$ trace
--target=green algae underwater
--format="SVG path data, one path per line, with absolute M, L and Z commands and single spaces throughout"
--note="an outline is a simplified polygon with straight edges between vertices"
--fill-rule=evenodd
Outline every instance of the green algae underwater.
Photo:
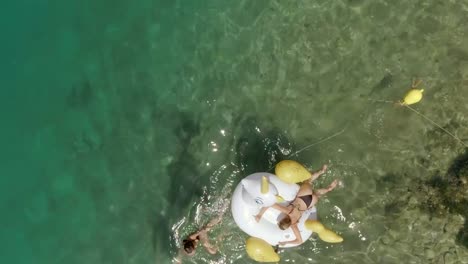
M 194 1 L 184 0 L 148 1 L 94 1 L 18 0 L 2 3 L 0 20 L 3 34 L 1 44 L 1 147 L 0 207 L 2 211 L 0 234 L 0 263 L 171 263 L 183 238 L 216 216 L 240 180 L 251 173 L 266 170 L 282 159 L 294 158 L 314 171 L 326 162 L 330 169 L 318 182 L 319 188 L 338 178 L 342 186 L 321 200 L 318 206 L 319 220 L 345 238 L 342 244 L 325 244 L 314 236 L 300 247 L 280 251 L 281 263 L 468 263 L 468 210 L 467 206 L 468 156 L 465 147 L 439 128 L 408 109 L 378 102 L 400 100 L 416 77 L 423 80 L 424 98 L 414 108 L 466 143 L 468 139 L 468 30 L 468 1 L 343 0 L 291 1 Z M 220 252 L 212 256 L 200 249 L 193 258 L 184 259 L 184 263 L 251 263 L 245 252 L 244 244 L 247 237 L 236 225 L 228 211 L 219 227 L 212 231 L 212 239 L 219 242 Z M 300 149 L 338 133 L 335 137 L 297 153 Z

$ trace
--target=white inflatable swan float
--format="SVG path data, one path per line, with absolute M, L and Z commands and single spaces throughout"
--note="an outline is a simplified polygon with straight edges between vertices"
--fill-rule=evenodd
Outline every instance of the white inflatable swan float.
M 264 214 L 258 223 L 255 217 L 263 207 L 269 207 L 277 203 L 286 206 L 295 199 L 296 195 L 299 190 L 298 182 L 303 182 L 311 177 L 310 172 L 297 162 L 289 160 L 285 160 L 277 164 L 275 168 L 275 174 L 265 172 L 255 173 L 244 178 L 237 186 L 232 196 L 231 207 L 233 218 L 241 230 L 251 236 L 246 243 L 246 249 L 249 256 L 253 259 L 260 262 L 275 262 L 279 261 L 279 257 L 272 247 L 283 241 L 290 241 L 296 238 L 291 228 L 284 230 L 279 229 L 278 223 L 285 215 L 281 212 L 273 208 L 269 208 Z M 342 238 L 337 235 L 333 232 L 323 227 L 317 220 L 317 211 L 315 206 L 304 211 L 297 225 L 303 241 L 306 242 L 313 232 L 317 232 L 322 240 L 334 243 L 341 242 Z M 287 244 L 280 247 L 293 247 L 301 244 Z

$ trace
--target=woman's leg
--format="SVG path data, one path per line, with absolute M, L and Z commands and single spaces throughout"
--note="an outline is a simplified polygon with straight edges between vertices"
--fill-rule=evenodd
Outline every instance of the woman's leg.
M 312 173 L 312 175 L 309 181 L 309 183 L 311 183 L 315 180 L 321 175 L 325 173 L 327 169 L 327 165 L 325 163 L 320 170 L 314 173 Z

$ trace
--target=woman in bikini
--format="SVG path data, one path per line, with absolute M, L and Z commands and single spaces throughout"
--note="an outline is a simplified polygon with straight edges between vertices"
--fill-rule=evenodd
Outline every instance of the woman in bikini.
M 218 249 L 217 246 L 212 245 L 209 240 L 208 233 L 210 231 L 218 224 L 220 223 L 229 205 L 229 201 L 223 206 L 219 215 L 199 230 L 191 234 L 185 239 L 182 242 L 183 248 L 180 249 L 177 257 L 172 262 L 178 264 L 183 262 L 181 260 L 183 255 L 188 256 L 193 256 L 199 243 L 205 248 L 207 252 L 213 255 L 217 253 Z
M 302 213 L 315 205 L 321 196 L 333 190 L 337 185 L 339 181 L 335 180 L 326 188 L 313 191 L 311 183 L 318 178 L 318 177 L 326 172 L 327 166 L 323 165 L 322 169 L 312 174 L 311 178 L 301 183 L 300 188 L 294 200 L 288 206 L 283 206 L 279 204 L 275 204 L 271 207 L 281 211 L 287 215 L 278 223 L 279 229 L 285 230 L 290 227 L 291 227 L 296 237 L 296 239 L 289 241 L 283 241 L 279 242 L 279 245 L 292 244 L 299 244 L 303 242 L 297 224 L 302 215 Z M 263 207 L 255 218 L 258 223 L 263 215 L 270 207 Z
M 191 256 L 195 254 L 195 251 L 199 243 L 201 242 L 203 246 L 207 251 L 208 253 L 213 254 L 213 255 L 217 253 L 217 247 L 214 246 L 209 242 L 208 233 L 212 228 L 215 225 L 221 220 L 215 219 L 215 221 L 212 221 L 206 225 L 206 226 L 194 233 L 193 233 L 183 240 L 182 245 L 183 243 L 183 250 L 186 255 Z

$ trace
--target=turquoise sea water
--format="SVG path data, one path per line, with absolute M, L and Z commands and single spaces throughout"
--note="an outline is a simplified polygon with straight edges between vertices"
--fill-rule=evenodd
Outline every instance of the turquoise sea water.
M 468 1 L 347 0 L 333 1 L 214 1 L 167 0 L 163 1 L 101 1 L 9 0 L 0 7 L 1 42 L 0 87 L 0 147 L 0 263 L 170 263 L 175 256 L 181 239 L 216 215 L 240 180 L 250 173 L 267 170 L 283 158 L 294 158 L 315 171 L 325 162 L 331 167 L 317 184 L 323 187 L 337 177 L 341 182 L 340 187 L 321 201 L 318 207 L 320 220 L 345 238 L 344 244 L 327 245 L 314 237 L 299 247 L 282 251 L 282 263 L 468 263 L 467 193 L 468 168 L 464 146 L 430 122 L 408 109 L 383 101 L 397 101 L 406 93 L 413 78 L 423 79 L 424 97 L 414 108 L 466 143 L 468 139 L 468 30 Z M 212 257 L 202 250 L 186 263 L 251 263 L 244 251 L 245 235 L 236 226 L 228 212 L 211 237 L 220 244 L 220 253 Z M 294 151 L 335 134 L 340 134 L 293 156 Z

